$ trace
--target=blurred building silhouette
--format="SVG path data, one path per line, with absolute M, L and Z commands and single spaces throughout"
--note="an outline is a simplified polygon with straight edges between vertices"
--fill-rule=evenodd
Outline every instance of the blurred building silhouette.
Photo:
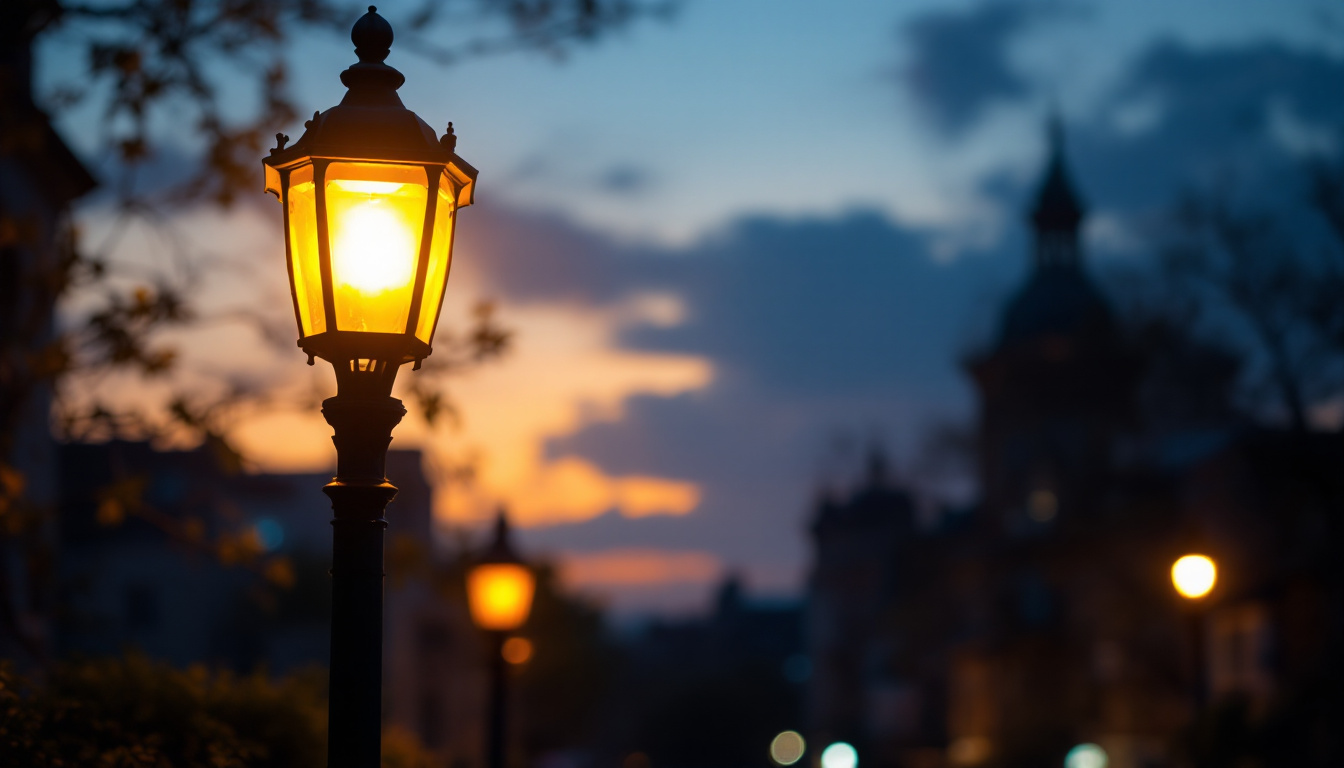
M 53 364 L 54 306 L 64 264 L 73 245 L 68 220 L 69 205 L 95 188 L 96 181 L 53 128 L 50 119 L 33 101 L 31 31 L 16 17 L 31 10 L 15 11 L 8 5 L 0 13 L 0 511 L 12 520 L 31 519 L 40 521 L 27 526 L 14 526 L 0 541 L 0 599 L 4 625 L 0 627 L 0 657 L 31 662 L 33 653 L 49 652 L 53 603 L 49 578 L 54 562 L 56 528 L 47 512 L 57 502 L 56 449 L 48 428 L 52 402 L 51 379 L 46 369 Z M 24 651 L 16 638 L 21 634 L 37 647 Z M 10 500 L 29 507 L 8 509 Z
M 737 577 L 731 576 L 721 584 L 709 615 L 678 620 L 658 619 L 622 640 L 623 657 L 608 694 L 590 765 L 661 766 L 668 768 L 767 764 L 768 746 L 778 732 L 797 728 L 801 719 L 802 697 L 811 669 L 803 648 L 801 604 L 797 601 L 765 600 L 749 598 Z
M 1240 422 L 1225 401 L 1237 365 L 1188 340 L 1156 339 L 1125 327 L 1088 273 L 1078 234 L 1086 210 L 1071 179 L 1058 126 L 1051 126 L 1048 165 L 1028 217 L 1036 239 L 1028 276 L 1006 305 L 993 343 L 965 364 L 979 395 L 977 462 L 980 500 L 920 525 L 911 496 L 894 482 L 878 455 L 857 488 L 819 500 L 813 523 L 814 565 L 809 588 L 807 639 L 814 672 L 808 699 L 811 743 L 849 740 L 868 766 L 1058 766 L 1074 744 L 1101 744 L 1114 767 L 1230 764 L 1248 757 L 1269 764 L 1336 765 L 1342 757 L 1338 732 L 1342 616 L 1338 520 L 1344 495 L 1344 439 L 1339 435 L 1282 431 Z M 1208 554 L 1220 564 L 1220 584 L 1203 605 L 1183 604 L 1168 580 L 1171 562 L 1190 551 Z

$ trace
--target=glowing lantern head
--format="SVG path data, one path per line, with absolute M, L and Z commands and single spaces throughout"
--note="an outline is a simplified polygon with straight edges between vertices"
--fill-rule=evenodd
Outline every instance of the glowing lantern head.
M 532 572 L 513 552 L 509 539 L 509 528 L 505 514 L 501 511 L 496 521 L 494 542 L 487 552 L 469 572 L 467 578 L 468 603 L 473 620 L 482 629 L 505 632 L 516 630 L 525 623 L 530 612 L 535 590 L 535 578 Z
M 277 135 L 278 145 L 265 160 L 266 189 L 283 203 L 291 293 L 299 331 L 299 345 L 310 355 L 332 361 L 340 378 L 385 379 L 388 387 L 400 364 L 421 361 L 429 355 L 451 262 L 454 223 L 457 209 L 471 204 L 477 171 L 455 154 L 456 142 L 451 126 L 442 138 L 414 113 L 404 107 L 396 92 L 405 77 L 384 63 L 394 36 L 391 27 L 372 7 L 355 25 L 351 37 L 360 61 L 340 75 L 349 90 L 339 105 L 313 116 L 298 141 L 286 148 L 287 137 Z
M 1217 571 L 1213 560 L 1203 555 L 1193 554 L 1181 557 L 1172 565 L 1171 574 L 1174 587 L 1181 596 L 1191 600 L 1205 597 L 1216 585 Z

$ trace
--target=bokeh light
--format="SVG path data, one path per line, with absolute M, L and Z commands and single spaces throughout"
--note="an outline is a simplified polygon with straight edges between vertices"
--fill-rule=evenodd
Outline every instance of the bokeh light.
M 1091 743 L 1083 743 L 1072 748 L 1067 754 L 1064 761 L 1065 768 L 1107 768 L 1109 760 L 1106 752 L 1098 745 Z
M 1056 516 L 1058 508 L 1058 501 L 1055 493 L 1047 489 L 1038 489 L 1030 494 L 1028 501 L 1028 515 L 1034 521 L 1040 523 L 1047 523 Z
M 1217 575 L 1215 563 L 1207 556 L 1191 554 L 1181 557 L 1173 565 L 1171 571 L 1172 582 L 1179 594 L 1188 599 L 1202 598 L 1212 590 L 1216 582 Z
M 275 519 L 268 517 L 257 519 L 254 527 L 258 538 L 266 551 L 275 551 L 283 544 L 285 537 L 283 526 Z
M 779 733 L 770 743 L 770 756 L 778 765 L 785 766 L 791 765 L 799 761 L 805 752 L 805 742 L 801 735 L 795 731 L 790 730 Z
M 977 766 L 987 761 L 991 754 L 993 746 L 990 740 L 982 736 L 963 736 L 956 739 L 949 745 L 948 756 L 950 763 L 954 766 Z
M 821 768 L 857 768 L 858 762 L 858 756 L 854 746 L 844 742 L 837 742 L 828 746 L 821 754 Z
M 533 643 L 525 637 L 510 637 L 504 643 L 501 650 L 502 657 L 509 663 L 515 665 L 521 665 L 526 663 L 532 658 L 534 651 Z

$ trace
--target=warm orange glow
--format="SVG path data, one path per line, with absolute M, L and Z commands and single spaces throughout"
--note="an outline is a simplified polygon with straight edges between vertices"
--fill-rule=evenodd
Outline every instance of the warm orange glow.
M 303 336 L 326 332 L 326 327 L 320 269 L 316 214 L 316 194 L 311 164 L 292 170 L 289 179 L 288 207 L 291 265 Z
M 1217 577 L 1216 567 L 1213 560 L 1203 555 L 1192 554 L 1181 557 L 1172 565 L 1171 574 L 1173 584 L 1179 594 L 1187 599 L 1198 599 L 1207 595 L 1215 585 Z
M 695 509 L 701 498 L 700 488 L 693 483 L 646 476 L 609 476 L 589 461 L 575 457 L 564 457 L 542 467 L 526 482 L 515 483 L 510 489 L 511 508 L 521 522 L 565 520 L 573 521 L 589 519 L 615 507 L 626 517 L 642 517 L 654 515 L 684 515 Z
M 332 163 L 326 173 L 326 208 L 330 239 L 332 276 L 337 330 L 396 333 L 405 332 L 411 303 L 426 211 L 428 177 L 420 166 L 360 163 Z
M 522 637 L 510 637 L 504 643 L 501 650 L 502 657 L 509 663 L 515 665 L 521 665 L 527 663 L 531 658 L 534 652 L 534 647 L 531 641 Z
M 678 583 L 699 584 L 710 584 L 721 578 L 724 566 L 713 553 L 698 551 L 672 551 L 632 548 L 568 555 L 562 560 L 561 575 L 566 586 L 575 589 L 616 586 L 648 586 Z
M 479 627 L 490 630 L 511 631 L 521 626 L 529 615 L 536 582 L 531 572 L 523 565 L 508 563 L 488 563 L 473 567 L 468 576 L 468 598 L 473 619 Z

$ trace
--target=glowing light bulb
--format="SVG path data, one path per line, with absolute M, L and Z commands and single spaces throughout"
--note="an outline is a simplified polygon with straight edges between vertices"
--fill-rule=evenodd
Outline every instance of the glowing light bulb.
M 1171 571 L 1172 582 L 1179 594 L 1188 599 L 1202 598 L 1210 592 L 1215 585 L 1217 577 L 1216 566 L 1210 558 L 1202 555 L 1187 555 L 1178 559 L 1173 565 Z
M 339 285 L 353 288 L 367 294 L 378 293 L 407 286 L 414 277 L 417 239 L 400 212 L 376 197 L 351 207 L 340 219 L 333 245 L 333 276 Z

